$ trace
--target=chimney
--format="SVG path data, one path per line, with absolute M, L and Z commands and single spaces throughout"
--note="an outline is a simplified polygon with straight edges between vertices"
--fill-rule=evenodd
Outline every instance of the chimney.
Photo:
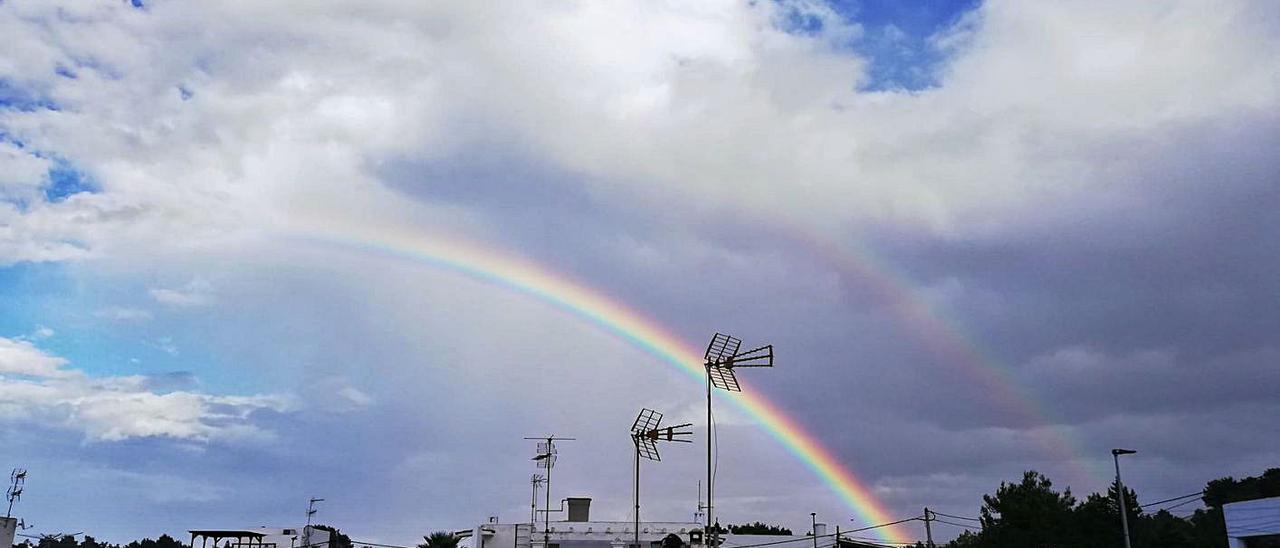
M 583 497 L 567 497 L 568 511 L 568 516 L 567 521 L 572 522 L 589 522 L 589 511 L 591 499 Z

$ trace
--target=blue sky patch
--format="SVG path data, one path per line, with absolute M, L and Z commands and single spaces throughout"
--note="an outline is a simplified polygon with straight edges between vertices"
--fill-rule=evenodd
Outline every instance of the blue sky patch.
M 868 79 L 860 88 L 864 91 L 875 91 L 901 89 L 910 90 L 926 89 L 938 85 L 937 70 L 946 60 L 945 54 L 934 47 L 928 38 L 953 25 L 964 15 L 980 6 L 980 0 L 932 0 L 920 2 L 907 2 L 899 0 L 838 0 L 830 3 L 833 9 L 849 20 L 861 24 L 865 32 L 849 47 L 870 60 Z
M 7 109 L 28 112 L 39 110 L 59 110 L 58 106 L 53 101 L 16 85 L 8 79 L 0 78 L 0 109 Z
M 50 202 L 59 202 L 72 195 L 84 192 L 94 192 L 98 191 L 98 186 L 89 175 L 77 169 L 68 161 L 58 158 L 48 172 L 49 183 L 44 190 L 45 198 Z

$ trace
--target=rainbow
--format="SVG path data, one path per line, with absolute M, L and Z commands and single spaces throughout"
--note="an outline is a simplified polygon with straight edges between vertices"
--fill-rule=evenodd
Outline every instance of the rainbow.
M 897 318 L 911 329 L 932 353 L 946 359 L 947 363 L 961 365 L 967 369 L 970 377 L 980 383 L 991 398 L 1032 424 L 1044 426 L 1036 438 L 1048 455 L 1066 463 L 1070 467 L 1071 479 L 1085 483 L 1106 484 L 1110 482 L 1104 460 L 1081 458 L 1086 454 L 1081 448 L 1084 444 L 1066 428 L 1058 426 L 1062 422 L 1028 390 L 1022 388 L 1012 368 L 993 358 L 968 336 L 962 326 L 910 290 L 913 284 L 906 282 L 907 278 L 867 249 L 838 244 L 831 240 L 815 237 L 800 227 L 777 225 L 780 234 L 837 270 L 851 275 L 868 286 L 881 298 L 886 299 Z
M 298 240 L 377 252 L 452 271 L 478 280 L 518 291 L 594 324 L 684 373 L 693 380 L 704 382 L 701 352 L 691 347 L 657 323 L 625 305 L 583 284 L 530 262 L 457 240 L 431 239 L 411 230 L 382 228 L 372 232 L 352 226 L 338 226 L 335 220 L 327 220 L 323 226 L 312 225 L 289 234 Z M 747 390 L 727 397 L 733 405 L 752 419 L 817 476 L 866 524 L 878 524 L 896 521 L 869 488 L 862 482 L 810 433 L 778 407 L 754 391 Z M 890 542 L 906 542 L 908 538 L 897 525 L 873 530 L 883 539 Z

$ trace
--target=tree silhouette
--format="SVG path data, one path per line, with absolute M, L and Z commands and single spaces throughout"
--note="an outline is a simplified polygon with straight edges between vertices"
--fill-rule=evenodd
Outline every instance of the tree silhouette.
M 984 504 L 980 512 L 980 518 L 984 531 L 984 546 L 999 548 L 1055 547 L 1065 546 L 1064 541 L 1071 531 L 1071 517 L 1076 501 L 1068 489 L 1061 494 L 1053 490 L 1051 480 L 1035 471 L 1027 471 L 1020 482 L 1015 484 L 1002 483 L 994 495 L 983 495 Z
M 460 539 L 445 531 L 437 531 L 423 537 L 425 542 L 417 545 L 418 548 L 456 548 L 459 543 Z

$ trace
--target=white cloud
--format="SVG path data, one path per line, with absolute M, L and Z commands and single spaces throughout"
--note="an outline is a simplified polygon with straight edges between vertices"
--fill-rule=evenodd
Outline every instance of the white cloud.
M 150 311 L 143 309 L 124 307 L 110 307 L 96 310 L 94 314 L 97 317 L 121 322 L 144 321 L 152 319 L 152 315 Z
M 1280 93 L 1275 17 L 1262 2 L 1155 2 L 1087 7 L 992 1 L 936 39 L 953 56 L 937 89 L 921 92 L 858 93 L 867 62 L 842 46 L 860 30 L 817 2 L 744 3 L 728 1 L 695 4 L 590 3 L 550 8 L 528 4 L 369 5 L 356 9 L 301 9 L 289 3 L 158 5 L 144 11 L 97 4 L 70 20 L 57 8 L 37 3 L 9 5 L 0 30 L 22 47 L 0 75 L 61 105 L 59 111 L 4 112 L 0 124 L 34 151 L 55 151 L 74 158 L 104 184 L 103 192 L 22 210 L 0 207 L 0 262 L 54 260 L 194 247 L 268 230 L 308 217 L 341 215 L 357 219 L 427 218 L 378 185 L 366 167 L 390 156 L 441 160 L 478 142 L 504 142 L 588 179 L 596 192 L 656 208 L 674 203 L 787 219 L 816 232 L 871 221 L 912 224 L 960 233 L 1010 232 L 1045 218 L 1024 213 L 1046 198 L 1086 201 L 1136 182 L 1096 166 L 1115 157 L 1086 144 L 1186 124 L 1274 110 Z M 776 24 L 796 8 L 824 21 L 821 33 L 800 36 L 786 33 Z M 152 295 L 177 306 L 205 304 L 208 299 L 164 287 Z M 75 79 L 55 75 L 58 66 L 78 67 Z
M 180 288 L 153 288 L 148 291 L 151 297 L 159 303 L 175 307 L 197 307 L 206 306 L 212 303 L 211 286 L 205 281 L 195 280 Z
M 181 391 L 158 393 L 148 390 L 149 378 L 144 376 L 89 377 L 79 370 L 65 369 L 66 360 L 43 352 L 28 342 L 0 338 L 0 374 L 0 415 L 5 421 L 38 422 L 83 432 L 86 438 L 95 441 L 115 441 L 140 437 L 162 437 L 200 441 L 267 437 L 271 434 L 253 425 L 250 417 L 257 410 L 287 411 L 292 405 L 289 398 L 275 395 L 230 396 Z M 18 375 L 29 378 L 15 378 L 8 375 Z
M 61 368 L 68 362 L 63 358 L 46 354 L 37 348 L 30 342 L 25 340 L 4 338 L 0 336 L 0 374 L 7 375 L 18 375 L 45 378 L 54 378 L 67 377 L 74 374 L 68 371 Z

